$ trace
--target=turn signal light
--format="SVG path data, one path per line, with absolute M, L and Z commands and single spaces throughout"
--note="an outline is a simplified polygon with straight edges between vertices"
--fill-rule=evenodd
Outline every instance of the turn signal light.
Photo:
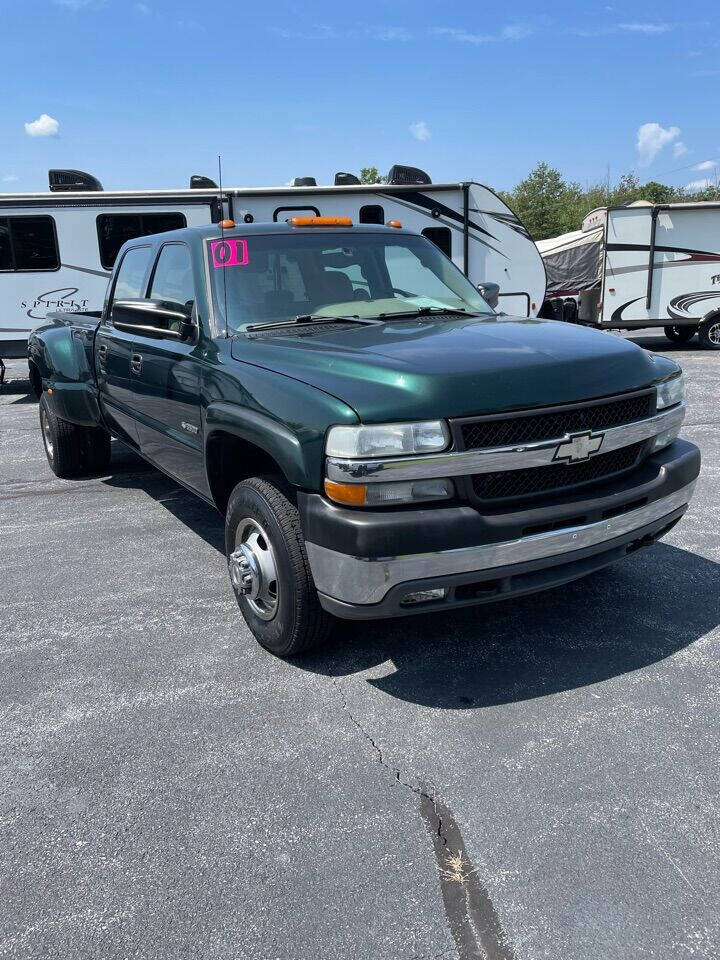
M 298 216 L 290 219 L 290 224 L 295 227 L 349 227 L 353 225 L 352 219 L 348 217 L 341 217 L 319 216 L 315 217 L 305 216 Z
M 345 484 L 325 479 L 324 484 L 324 488 L 328 497 L 335 502 L 351 505 L 358 506 L 365 504 L 367 492 L 367 485 L 359 484 Z

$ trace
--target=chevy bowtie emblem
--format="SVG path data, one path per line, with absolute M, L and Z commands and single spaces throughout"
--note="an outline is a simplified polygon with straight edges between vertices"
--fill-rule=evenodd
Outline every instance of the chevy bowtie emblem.
M 559 445 L 556 450 L 552 460 L 556 461 L 576 462 L 586 460 L 599 451 L 603 442 L 604 434 L 594 434 L 589 431 L 585 433 L 570 436 L 569 440 Z

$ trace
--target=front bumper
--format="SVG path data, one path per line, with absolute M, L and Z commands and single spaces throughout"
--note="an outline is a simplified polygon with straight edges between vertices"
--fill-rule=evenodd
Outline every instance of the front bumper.
M 587 574 L 662 536 L 685 513 L 700 467 L 700 455 L 695 445 L 679 440 L 651 457 L 630 475 L 603 484 L 601 489 L 568 491 L 523 510 L 498 510 L 482 514 L 467 505 L 373 511 L 359 511 L 338 507 L 316 494 L 300 494 L 299 503 L 310 566 L 322 606 L 339 617 L 358 619 L 392 616 L 476 603 L 543 589 Z M 406 594 L 445 587 L 445 599 L 404 606 Z

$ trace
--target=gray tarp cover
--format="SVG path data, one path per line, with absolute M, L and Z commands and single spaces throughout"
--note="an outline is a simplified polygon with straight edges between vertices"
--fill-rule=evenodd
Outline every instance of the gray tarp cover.
M 548 240 L 538 242 L 537 246 L 543 258 L 547 275 L 547 295 L 563 291 L 573 291 L 588 290 L 599 286 L 601 281 L 603 246 L 603 230 L 598 230 L 586 233 L 579 231 Z

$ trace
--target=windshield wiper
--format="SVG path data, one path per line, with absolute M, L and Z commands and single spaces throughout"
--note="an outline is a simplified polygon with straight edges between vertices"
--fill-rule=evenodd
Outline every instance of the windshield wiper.
M 412 317 L 432 315 L 436 314 L 453 315 L 468 315 L 469 311 L 464 308 L 459 308 L 422 306 L 411 310 L 392 312 L 385 312 L 378 314 L 378 317 L 386 320 L 398 317 Z
M 358 316 L 339 316 L 317 315 L 307 314 L 309 315 L 299 315 L 294 318 L 275 322 L 249 325 L 246 329 L 247 332 L 252 332 L 291 326 L 302 326 L 308 324 L 346 322 L 364 324 L 374 324 L 380 322 L 373 318 L 362 318 Z

